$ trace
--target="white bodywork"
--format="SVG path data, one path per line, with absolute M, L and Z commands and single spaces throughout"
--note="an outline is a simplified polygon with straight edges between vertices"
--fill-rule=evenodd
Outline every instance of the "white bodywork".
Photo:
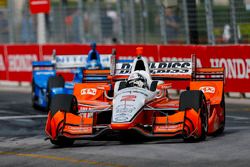
M 134 117 L 142 108 L 146 103 L 154 99 L 157 93 L 143 88 L 135 87 L 129 87 L 121 90 L 117 93 L 113 100 L 113 109 L 112 122 L 115 123 L 131 122 Z

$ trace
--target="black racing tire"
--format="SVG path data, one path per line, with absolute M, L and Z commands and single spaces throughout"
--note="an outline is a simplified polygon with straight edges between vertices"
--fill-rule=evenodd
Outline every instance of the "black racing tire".
M 203 141 L 206 139 L 208 127 L 208 113 L 207 108 L 206 99 L 202 91 L 194 90 L 190 90 L 192 91 L 186 91 L 181 93 L 180 100 L 180 110 L 183 111 L 187 109 L 193 108 L 196 112 L 201 111 L 199 116 L 200 116 L 202 123 L 202 132 L 200 136 L 196 138 L 192 137 L 184 138 L 184 141 L 189 142 L 194 142 Z
M 69 147 L 73 145 L 75 140 L 64 137 L 59 137 L 58 139 L 54 140 L 51 139 L 50 142 L 55 145 L 61 147 Z
M 64 87 L 65 83 L 65 81 L 63 77 L 61 76 L 52 76 L 48 79 L 47 88 L 46 94 L 47 108 L 46 106 L 45 110 L 48 111 L 50 106 L 51 102 L 50 92 L 52 88 L 63 87 Z
M 75 96 L 70 94 L 58 94 L 53 97 L 52 96 L 50 108 L 51 114 L 52 116 L 60 110 L 61 111 L 65 112 L 69 112 L 73 114 L 77 115 L 78 111 L 78 104 L 77 100 Z
M 47 88 L 48 90 L 52 88 L 60 87 L 64 87 L 65 83 L 65 81 L 63 77 L 61 76 L 53 76 L 49 77 L 47 85 Z
M 35 109 L 39 109 L 38 104 L 37 106 L 36 102 L 38 99 L 38 98 L 35 94 L 35 83 L 33 79 L 32 81 L 32 89 L 31 93 L 32 107 Z

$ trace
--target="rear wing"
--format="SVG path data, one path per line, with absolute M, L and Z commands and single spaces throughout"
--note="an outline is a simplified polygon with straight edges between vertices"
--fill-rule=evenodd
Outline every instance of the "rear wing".
M 33 68 L 38 67 L 55 67 L 55 64 L 53 62 L 49 61 L 34 61 L 33 63 L 32 61 L 32 66 Z
M 196 81 L 218 81 L 218 80 L 226 82 L 225 81 L 225 72 L 223 67 L 214 67 L 212 68 L 196 68 L 196 71 L 195 69 L 193 77 L 192 79 Z
M 110 71 L 111 70 L 83 70 L 83 82 L 110 82 L 110 77 L 109 79 Z
M 191 59 L 188 61 L 178 61 L 156 62 L 150 62 L 149 64 L 149 68 L 152 79 L 157 80 L 220 80 L 224 81 L 224 68 L 197 68 L 196 61 L 196 57 L 193 53 L 193 55 L 191 55 Z M 127 79 L 131 72 L 132 67 L 132 63 L 117 63 L 114 57 L 115 56 L 111 57 L 111 71 L 110 73 L 114 80 L 120 80 Z
M 182 79 L 186 80 L 187 79 L 191 79 L 194 72 L 195 62 L 195 56 L 193 55 L 191 60 L 189 61 L 178 61 L 158 62 L 150 62 L 149 65 L 149 70 L 151 75 L 153 79 L 162 80 L 171 79 L 169 78 L 176 79 Z M 118 80 L 121 79 L 126 79 L 130 75 L 133 63 L 116 63 L 114 58 L 112 56 L 111 59 L 111 74 L 113 78 Z
M 87 66 L 87 61 L 88 55 L 56 55 L 56 51 L 54 49 L 52 55 L 52 60 L 50 61 L 36 61 L 32 63 L 32 66 L 35 67 L 42 67 L 55 66 L 56 69 L 64 69 L 79 68 L 83 68 Z M 104 54 L 100 55 L 100 60 L 103 68 L 105 69 L 109 69 L 110 67 L 110 59 L 111 55 L 109 54 Z

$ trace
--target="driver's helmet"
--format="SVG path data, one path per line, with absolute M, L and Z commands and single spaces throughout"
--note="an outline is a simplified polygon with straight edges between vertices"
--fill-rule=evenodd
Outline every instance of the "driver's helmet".
M 142 75 L 139 73 L 134 73 L 130 75 L 127 82 L 127 86 L 130 87 L 137 87 L 144 88 L 148 88 L 147 83 L 147 79 Z
M 90 61 L 87 66 L 87 69 L 99 69 L 100 68 L 99 65 L 98 65 L 96 60 L 94 59 Z

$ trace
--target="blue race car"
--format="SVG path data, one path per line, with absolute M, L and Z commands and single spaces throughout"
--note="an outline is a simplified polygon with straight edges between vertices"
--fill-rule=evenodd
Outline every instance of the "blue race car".
M 56 75 L 56 64 L 51 61 L 37 61 L 32 63 L 33 70 L 32 75 L 33 73 L 32 84 L 32 106 L 35 108 L 42 108 L 46 110 L 48 109 L 50 102 L 51 97 L 55 95 L 56 94 L 72 94 L 74 85 L 76 83 L 81 83 L 83 79 L 83 68 L 79 67 L 71 71 L 74 75 L 74 78 L 72 82 L 65 82 L 64 78 L 61 76 Z
M 72 94 L 75 83 L 90 82 L 102 81 L 108 78 L 105 76 L 99 76 L 95 74 L 85 75 L 85 70 L 93 70 L 100 69 L 102 70 L 107 69 L 111 69 L 107 65 L 110 60 L 110 54 L 108 57 L 106 54 L 104 61 L 99 60 L 101 59 L 99 54 L 96 50 L 94 44 L 91 45 L 92 50 L 89 52 L 88 57 L 80 55 L 75 56 L 59 55 L 57 57 L 54 51 L 53 56 L 53 61 L 37 61 L 32 63 L 33 70 L 32 75 L 33 73 L 32 86 L 32 104 L 34 108 L 41 108 L 47 110 L 49 109 L 51 99 L 54 95 L 59 94 Z M 64 78 L 61 76 L 56 74 L 58 69 L 71 69 L 71 73 L 73 73 L 74 77 L 73 81 L 69 82 L 65 82 Z M 111 54 L 115 56 L 115 52 Z M 106 61 L 106 67 L 105 64 L 105 60 Z

